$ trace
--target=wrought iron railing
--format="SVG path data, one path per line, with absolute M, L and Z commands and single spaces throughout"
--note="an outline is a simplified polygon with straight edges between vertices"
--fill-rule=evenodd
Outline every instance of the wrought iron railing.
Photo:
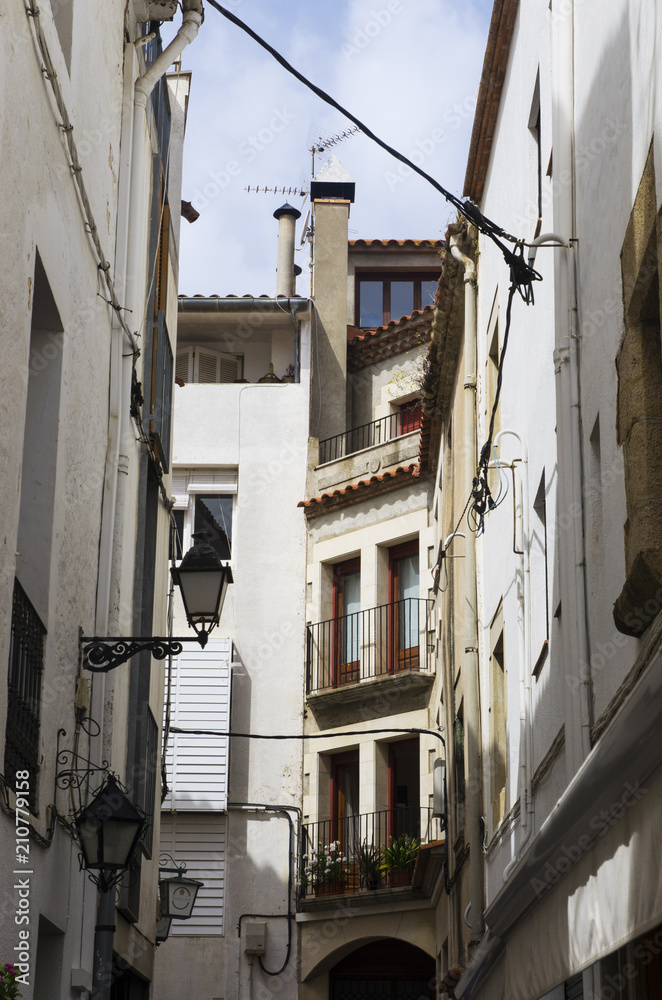
M 407 598 L 403 600 L 307 626 L 307 693 L 354 684 L 368 679 L 406 671 L 431 671 L 431 651 L 428 641 L 428 625 L 433 602 L 425 599 Z
M 319 463 L 321 464 L 343 458 L 367 448 L 384 443 L 419 429 L 421 418 L 421 403 L 415 405 L 330 438 L 320 441 Z
M 402 807 L 370 813 L 354 815 L 303 825 L 299 863 L 299 895 L 301 899 L 344 893 L 375 890 L 381 888 L 395 888 L 411 885 L 420 845 L 439 840 L 441 836 L 440 820 L 426 807 Z
M 34 809 L 37 774 L 39 769 L 39 743 L 41 684 L 43 669 L 43 651 L 46 629 L 19 582 L 15 579 L 14 588 L 8 678 L 8 700 L 4 768 L 6 779 L 10 787 L 16 787 L 16 772 L 29 772 L 30 804 Z

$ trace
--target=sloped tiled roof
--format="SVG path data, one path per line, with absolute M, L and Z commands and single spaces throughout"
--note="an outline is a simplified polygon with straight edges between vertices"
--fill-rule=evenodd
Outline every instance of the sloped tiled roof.
M 429 342 L 431 334 L 431 325 L 434 312 L 434 306 L 427 306 L 420 310 L 416 310 L 412 314 L 373 329 L 358 329 L 354 327 L 348 327 L 348 370 L 353 372 L 391 356 L 409 350 L 413 347 Z
M 299 502 L 298 506 L 304 508 L 307 517 L 318 516 L 370 497 L 407 485 L 421 478 L 421 469 L 420 464 L 416 463 L 405 466 L 401 466 L 392 471 L 388 471 L 380 475 L 374 475 L 369 478 L 311 499 Z

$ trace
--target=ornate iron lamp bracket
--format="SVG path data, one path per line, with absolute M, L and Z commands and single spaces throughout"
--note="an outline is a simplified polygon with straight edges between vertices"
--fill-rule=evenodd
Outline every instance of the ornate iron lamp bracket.
M 170 637 L 86 637 L 81 634 L 79 640 L 83 667 L 92 672 L 107 672 L 123 664 L 140 652 L 149 651 L 155 659 L 162 660 L 171 655 L 179 655 L 182 651 L 184 642 L 197 642 L 202 645 L 201 636 Z

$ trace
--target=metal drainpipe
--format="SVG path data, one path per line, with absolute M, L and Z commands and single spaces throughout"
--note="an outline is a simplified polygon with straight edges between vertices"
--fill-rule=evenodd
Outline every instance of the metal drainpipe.
M 464 687 L 466 708 L 465 715 L 465 740 L 468 778 L 466 796 L 468 841 L 471 847 L 469 881 L 471 914 L 470 931 L 470 951 L 474 950 L 483 935 L 483 866 L 481 821 L 482 809 L 482 779 L 479 668 L 477 608 L 476 555 L 475 538 L 472 534 L 465 547 L 464 628 L 465 632 Z M 460 250 L 461 235 L 453 235 L 450 239 L 451 255 L 464 266 L 465 307 L 463 356 L 464 360 L 464 432 L 465 480 L 463 494 L 468 496 L 471 491 L 477 463 L 476 426 L 476 263 Z

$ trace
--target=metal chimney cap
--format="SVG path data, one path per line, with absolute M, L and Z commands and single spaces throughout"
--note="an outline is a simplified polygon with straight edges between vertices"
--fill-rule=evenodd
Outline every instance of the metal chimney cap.
M 283 216 L 289 216 L 295 219 L 299 219 L 301 215 L 301 212 L 293 206 L 286 202 L 273 213 L 273 217 L 278 220 Z

